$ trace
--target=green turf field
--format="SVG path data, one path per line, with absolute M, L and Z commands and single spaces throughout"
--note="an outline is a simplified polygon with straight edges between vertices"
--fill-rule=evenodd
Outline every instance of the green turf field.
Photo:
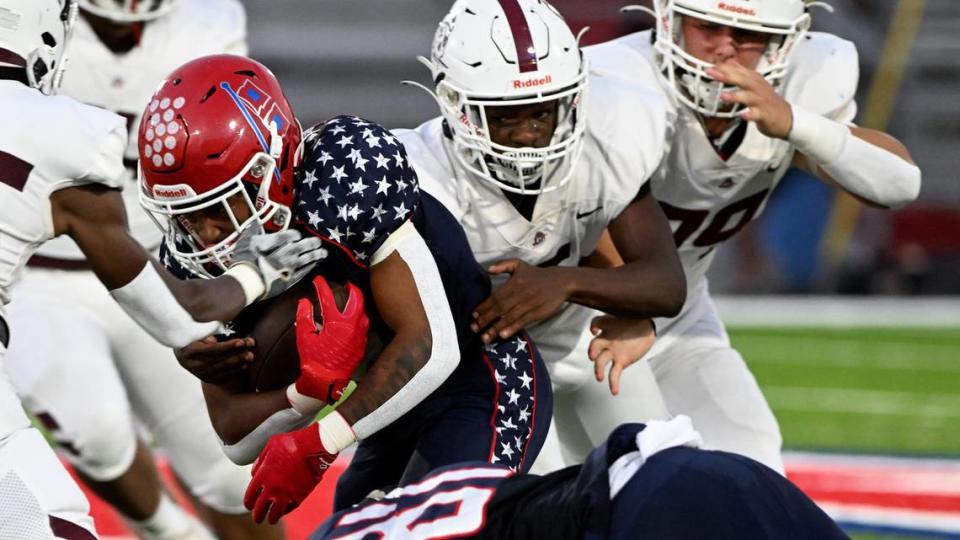
M 732 328 L 730 334 L 734 345 L 742 354 L 757 378 L 781 425 L 785 447 L 795 449 L 828 449 L 879 452 L 898 454 L 932 454 L 960 456 L 960 383 L 960 329 L 902 328 L 890 329 L 868 328 L 820 328 L 804 329 Z
M 931 454 L 960 457 L 960 353 L 960 329 L 807 328 L 803 329 L 745 328 L 729 328 L 732 343 L 741 352 L 758 380 L 780 423 L 785 447 L 791 449 L 843 450 L 905 454 Z M 916 537 L 875 534 L 853 534 L 855 540 L 909 540 Z

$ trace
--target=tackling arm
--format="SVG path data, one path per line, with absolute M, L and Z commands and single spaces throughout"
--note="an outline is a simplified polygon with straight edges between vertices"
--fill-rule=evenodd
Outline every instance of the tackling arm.
M 675 316 L 681 310 L 686 294 L 685 279 L 667 221 L 655 199 L 647 193 L 642 193 L 609 225 L 611 243 L 605 234 L 597 250 L 582 261 L 595 266 L 538 268 L 515 259 L 501 262 L 490 268 L 491 273 L 511 273 L 511 278 L 476 308 L 471 329 L 482 334 L 483 341 L 488 344 L 496 337 L 505 339 L 526 327 L 549 317 L 561 309 L 565 302 L 572 302 L 617 315 L 638 318 Z M 622 261 L 627 261 L 621 266 L 615 266 Z
M 609 226 L 610 239 L 625 264 L 605 269 L 577 268 L 578 276 L 571 301 L 616 315 L 646 318 L 658 316 L 675 316 L 682 308 L 686 295 L 686 286 L 683 271 L 667 220 L 653 196 L 647 193 L 634 200 Z
M 95 184 L 62 189 L 51 196 L 51 202 L 55 234 L 69 234 L 76 241 L 96 274 L 126 311 L 155 338 L 168 346 L 179 347 L 213 333 L 218 326 L 217 321 L 232 319 L 246 304 L 245 292 L 236 279 L 224 277 L 208 281 L 193 280 L 185 281 L 176 280 L 158 265 L 128 232 L 125 211 L 119 191 Z

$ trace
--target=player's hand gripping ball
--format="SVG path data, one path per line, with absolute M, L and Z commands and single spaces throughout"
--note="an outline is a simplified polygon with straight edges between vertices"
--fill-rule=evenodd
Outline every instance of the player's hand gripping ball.
M 364 358 L 370 322 L 365 310 L 362 292 L 353 283 L 347 283 L 347 297 L 346 304 L 341 311 L 329 286 L 321 275 L 312 280 L 319 303 L 322 326 L 315 323 L 313 302 L 305 298 L 298 300 L 296 327 L 296 340 L 300 361 L 300 374 L 296 381 L 296 388 L 299 393 L 333 404 L 340 398 L 352 375 Z

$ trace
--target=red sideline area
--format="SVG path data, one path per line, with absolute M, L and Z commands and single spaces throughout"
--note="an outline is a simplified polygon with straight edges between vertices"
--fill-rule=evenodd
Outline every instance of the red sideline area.
M 960 516 L 960 461 L 926 460 L 899 458 L 874 458 L 862 456 L 842 456 L 818 454 L 797 454 L 786 457 L 788 476 L 799 486 L 841 522 L 849 522 L 851 515 L 858 516 L 854 521 L 862 525 L 920 531 L 937 531 L 949 534 L 960 534 L 960 517 L 955 520 L 949 516 Z M 287 537 L 292 540 L 304 540 L 331 513 L 333 488 L 350 458 L 342 457 L 330 469 L 321 484 L 302 506 L 285 518 Z M 91 511 L 102 538 L 113 540 L 134 538 L 117 514 L 104 502 L 85 489 L 91 503 Z M 190 503 L 174 481 L 167 462 L 161 459 L 158 464 L 177 501 L 186 506 Z

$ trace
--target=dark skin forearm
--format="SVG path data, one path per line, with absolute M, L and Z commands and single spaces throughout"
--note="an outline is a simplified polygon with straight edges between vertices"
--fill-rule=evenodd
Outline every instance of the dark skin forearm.
M 411 380 L 429 360 L 432 348 L 432 338 L 428 321 L 410 270 L 399 254 L 395 253 L 371 269 L 371 287 L 380 317 L 396 334 L 369 367 L 352 394 L 337 409 L 347 422 L 352 425 L 382 406 Z
M 197 321 L 229 321 L 244 307 L 245 301 L 243 290 L 235 279 L 227 277 L 210 280 L 178 280 L 163 269 L 128 232 L 124 205 L 119 191 L 95 184 L 59 190 L 50 197 L 55 233 L 68 235 L 76 241 L 97 277 L 111 290 L 123 287 L 136 278 L 148 263 L 153 264 L 181 306 Z
M 673 242 L 668 221 L 652 195 L 633 201 L 609 226 L 610 237 L 625 265 L 603 269 L 584 267 L 572 269 L 576 272 L 572 278 L 573 286 L 570 301 L 598 309 L 614 315 L 642 318 L 675 316 L 681 309 L 686 297 L 686 286 L 683 270 Z
M 212 425 L 222 441 L 229 445 L 236 444 L 276 412 L 290 408 L 285 389 L 265 392 L 237 392 L 230 389 L 228 385 L 215 385 L 203 382 L 203 391 Z
M 430 356 L 432 343 L 429 334 L 406 337 L 395 337 L 375 361 L 371 364 L 353 393 L 337 409 L 347 422 L 351 425 L 379 408 L 409 382 L 426 363 Z
M 554 315 L 569 301 L 613 314 L 636 318 L 669 317 L 678 314 L 685 300 L 686 288 L 683 271 L 666 217 L 652 196 L 647 195 L 634 200 L 609 226 L 609 239 L 600 241 L 608 244 L 607 253 L 593 254 L 587 258 L 601 267 L 557 267 L 539 268 L 514 259 L 495 264 L 488 270 L 494 274 L 510 273 L 510 279 L 476 308 L 471 328 L 488 344 L 496 337 L 506 339 L 522 329 Z M 626 264 L 615 266 L 623 260 Z

